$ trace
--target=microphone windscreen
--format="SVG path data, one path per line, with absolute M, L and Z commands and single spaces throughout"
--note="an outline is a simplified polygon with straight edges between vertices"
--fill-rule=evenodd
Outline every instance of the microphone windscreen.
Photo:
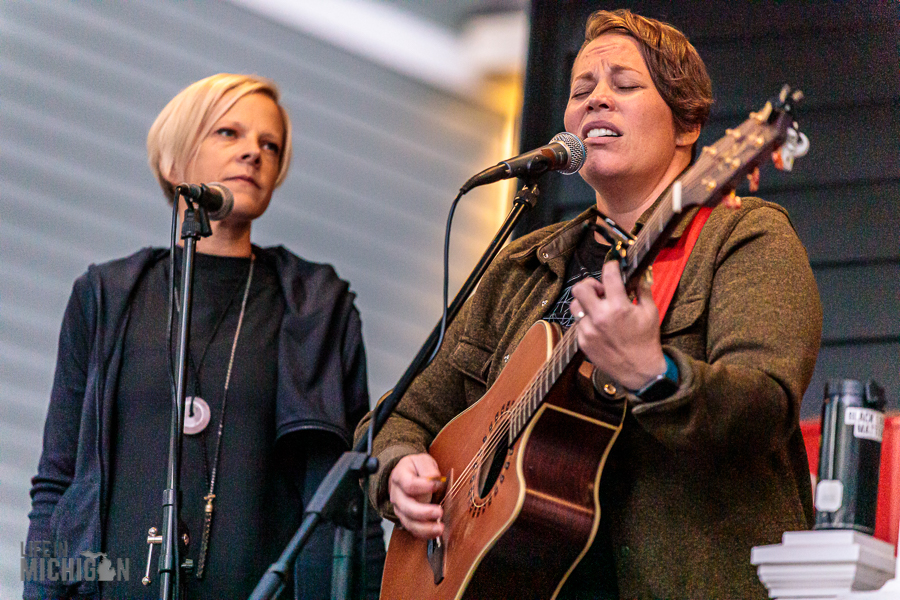
M 218 182 L 214 182 L 207 185 L 209 189 L 218 191 L 222 197 L 222 204 L 220 208 L 214 212 L 208 214 L 210 220 L 213 221 L 220 220 L 228 216 L 233 209 L 234 203 L 234 198 L 233 194 L 229 188 L 223 184 Z
M 568 162 L 564 169 L 559 169 L 558 172 L 566 175 L 573 174 L 580 170 L 584 163 L 586 158 L 586 149 L 581 139 L 577 136 L 569 132 L 560 132 L 552 138 L 551 143 L 556 142 L 560 144 L 566 148 L 568 153 Z

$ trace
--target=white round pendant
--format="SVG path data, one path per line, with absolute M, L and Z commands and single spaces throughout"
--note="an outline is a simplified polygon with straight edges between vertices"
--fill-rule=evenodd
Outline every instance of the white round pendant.
M 185 398 L 184 433 L 188 435 L 196 435 L 203 431 L 209 423 L 211 418 L 211 411 L 209 405 L 199 396 Z

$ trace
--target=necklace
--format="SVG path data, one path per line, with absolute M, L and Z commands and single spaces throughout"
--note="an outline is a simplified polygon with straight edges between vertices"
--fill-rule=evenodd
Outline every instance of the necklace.
M 193 373 L 193 395 L 185 397 L 185 412 L 183 420 L 183 432 L 187 435 L 196 435 L 202 433 L 211 421 L 212 411 L 209 405 L 201 395 L 200 374 L 208 351 L 233 304 L 236 294 L 231 294 L 228 302 L 215 325 L 201 353 L 199 361 L 194 361 L 192 351 L 188 355 L 189 366 Z M 180 314 L 181 304 L 179 290 L 175 289 L 176 308 Z M 208 473 L 208 460 L 204 446 L 204 463 Z M 252 256 L 251 259 L 251 268 L 250 277 L 252 277 Z
M 218 428 L 212 468 L 209 472 L 209 492 L 203 499 L 207 501 L 204 510 L 204 525 L 196 578 L 203 579 L 209 548 L 209 542 L 214 508 L 213 503 L 217 471 L 223 434 L 227 394 L 229 386 L 237 343 L 243 320 L 249 295 L 255 262 L 255 255 L 251 254 L 251 259 L 249 271 L 235 334 L 232 345 L 224 386 L 221 415 Z
M 211 419 L 211 409 L 208 403 L 201 397 L 200 380 L 200 375 L 207 352 L 211 346 L 234 301 L 235 294 L 233 294 L 215 326 L 196 364 L 193 358 L 193 353 L 189 354 L 188 359 L 194 375 L 194 394 L 185 398 L 185 410 L 183 432 L 188 435 L 196 435 L 202 433 L 208 425 Z
M 229 361 L 227 368 L 222 399 L 222 407 L 217 432 L 212 468 L 208 468 L 208 459 L 206 455 L 206 445 L 202 439 L 201 444 L 204 451 L 204 469 L 208 476 L 208 494 L 203 498 L 206 502 L 204 510 L 204 524 L 197 570 L 196 575 L 197 580 L 203 578 L 209 551 L 209 544 L 214 508 L 213 504 L 217 470 L 219 461 L 224 428 L 226 403 L 238 339 L 244 318 L 255 265 L 255 255 L 251 255 L 249 271 L 245 287 L 236 329 L 232 344 Z M 207 403 L 201 398 L 193 398 L 195 405 L 193 409 L 198 413 L 205 410 L 205 421 L 196 433 L 204 430 L 210 419 L 210 409 Z M 188 414 L 189 408 L 186 402 L 185 411 L 186 433 L 193 433 L 187 431 Z

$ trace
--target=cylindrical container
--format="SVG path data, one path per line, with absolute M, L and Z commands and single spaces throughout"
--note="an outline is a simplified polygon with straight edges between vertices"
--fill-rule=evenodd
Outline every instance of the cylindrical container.
M 817 486 L 815 491 L 816 529 L 854 529 L 871 535 L 874 531 L 882 437 L 884 428 L 884 391 L 872 380 L 865 384 L 853 379 L 831 379 L 826 383 L 822 413 L 822 432 Z

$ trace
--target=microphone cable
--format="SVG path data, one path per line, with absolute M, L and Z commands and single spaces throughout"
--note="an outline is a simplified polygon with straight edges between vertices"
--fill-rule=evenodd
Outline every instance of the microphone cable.
M 423 369 L 429 365 L 434 359 L 441 347 L 444 339 L 447 325 L 449 296 L 449 255 L 450 239 L 452 222 L 456 208 L 465 191 L 462 188 L 452 202 L 448 215 L 446 224 L 443 257 L 443 283 L 442 306 L 442 315 L 438 339 L 434 350 Z
M 170 239 L 169 266 L 169 283 L 167 329 L 167 356 L 169 377 L 171 389 L 171 395 L 173 404 L 177 404 L 176 391 L 177 393 L 172 353 L 174 317 L 175 293 L 176 286 L 175 277 L 175 252 L 177 232 L 178 214 L 179 201 L 180 195 L 176 192 L 173 200 L 172 221 Z

